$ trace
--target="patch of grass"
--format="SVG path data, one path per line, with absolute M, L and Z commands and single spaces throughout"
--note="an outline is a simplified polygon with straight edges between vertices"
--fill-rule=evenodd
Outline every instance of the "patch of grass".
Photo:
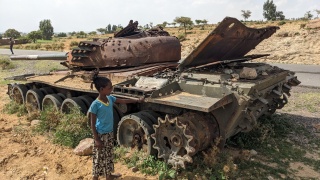
M 57 111 L 53 108 L 48 107 L 43 111 L 41 111 L 40 116 L 40 122 L 35 129 L 35 131 L 41 134 L 49 133 L 52 137 L 53 142 L 62 145 L 74 148 L 74 147 L 78 145 L 81 140 L 92 136 L 91 131 L 87 125 L 87 117 L 80 112 L 76 109 L 72 109 L 71 114 L 64 114 L 59 111 Z
M 13 101 L 11 101 L 7 104 L 6 104 L 3 110 L 5 113 L 12 114 L 17 114 L 18 117 L 20 117 L 24 115 L 27 115 L 27 111 L 24 105 L 23 104 L 19 104 Z
M 270 117 L 263 117 L 259 119 L 258 126 L 248 133 L 240 133 L 228 140 L 227 144 L 230 146 L 243 149 L 253 149 L 258 152 L 258 155 L 253 158 L 249 157 L 248 159 L 237 159 L 240 172 L 240 177 L 251 177 L 256 179 L 260 179 L 270 175 L 275 178 L 281 178 L 285 175 L 288 179 L 292 178 L 293 170 L 290 169 L 290 163 L 295 162 L 300 162 L 308 165 L 312 167 L 316 170 L 319 170 L 319 163 L 313 159 L 305 157 L 307 151 L 312 152 L 315 150 L 309 147 L 304 143 L 300 143 L 298 138 L 307 139 L 315 139 L 311 133 L 307 129 L 300 125 L 293 123 L 289 118 L 284 115 L 274 115 Z M 316 140 L 315 144 L 319 143 L 320 140 Z
M 134 167 L 139 169 L 139 171 L 145 174 L 152 175 L 159 175 L 159 180 L 166 179 L 174 179 L 176 176 L 176 171 L 170 168 L 165 162 L 158 160 L 153 156 L 147 156 L 146 153 L 132 149 L 121 147 L 116 147 L 114 152 L 116 161 L 121 162 L 125 164 L 130 168 Z
M 73 111 L 69 114 L 64 114 L 58 125 L 54 134 L 53 142 L 74 148 L 81 140 L 90 137 L 92 137 L 91 132 L 91 131 L 87 125 L 87 117 L 84 115 L 78 110 L 71 110 Z
M 15 68 L 15 65 L 11 62 L 9 57 L 8 56 L 0 55 L 0 66 L 2 70 L 13 69 Z
M 59 123 L 63 116 L 63 114 L 58 111 L 57 111 L 52 107 L 47 107 L 49 108 L 45 108 L 42 112 L 41 110 L 40 117 L 40 122 L 36 128 L 34 129 L 41 134 L 48 132 L 54 132 L 59 124 Z
M 300 100 L 296 100 L 295 105 L 296 108 L 301 109 L 307 109 L 310 113 L 319 112 L 320 110 L 320 93 L 300 93 L 302 94 L 298 94 L 297 98 Z

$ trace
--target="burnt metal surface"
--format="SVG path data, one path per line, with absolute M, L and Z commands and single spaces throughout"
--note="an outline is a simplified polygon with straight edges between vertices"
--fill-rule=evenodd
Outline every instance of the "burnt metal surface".
M 275 26 L 257 29 L 247 27 L 238 20 L 230 17 L 226 17 L 203 41 L 197 48 L 182 61 L 179 67 L 192 67 L 201 65 L 217 61 L 230 60 L 234 59 L 241 58 L 247 54 L 251 50 L 255 48 L 260 42 L 269 37 L 276 32 L 279 28 Z

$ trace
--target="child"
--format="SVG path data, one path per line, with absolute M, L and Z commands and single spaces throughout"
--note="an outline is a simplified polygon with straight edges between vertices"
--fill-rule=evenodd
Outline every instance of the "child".
M 107 78 L 103 77 L 94 77 L 91 87 L 93 83 L 99 94 L 98 98 L 91 104 L 89 111 L 91 114 L 91 126 L 94 137 L 93 162 L 93 179 L 97 180 L 99 176 L 106 176 L 106 180 L 113 179 L 121 176 L 121 174 L 111 174 L 111 172 L 114 172 L 113 155 L 113 145 L 114 141 L 113 128 L 113 103 L 137 103 L 143 101 L 143 99 L 136 100 L 130 99 L 121 99 L 110 95 L 113 89 L 111 81 Z

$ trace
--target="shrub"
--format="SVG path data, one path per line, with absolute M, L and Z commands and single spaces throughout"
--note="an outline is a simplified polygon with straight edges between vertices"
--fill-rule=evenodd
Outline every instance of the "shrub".
M 70 114 L 64 114 L 61 119 L 58 126 L 56 128 L 56 132 L 55 130 L 53 141 L 56 143 L 74 148 L 81 140 L 85 138 L 92 137 L 91 132 L 91 131 L 87 125 L 87 117 L 82 114 L 79 110 L 75 109 L 76 110 L 72 110 Z
M 178 38 L 181 43 L 182 41 L 186 40 L 186 38 L 184 34 L 179 34 L 177 38 Z
M 76 41 L 71 41 L 70 43 L 70 47 L 74 46 L 78 46 L 79 43 Z
M 6 104 L 6 105 L 3 111 L 9 114 L 13 114 L 17 113 L 17 116 L 20 117 L 27 114 L 27 112 L 25 106 L 23 104 L 19 104 L 13 101 L 9 102 L 11 103 Z
M 24 44 L 29 43 L 32 41 L 28 38 L 29 37 L 23 36 L 18 39 L 21 44 Z
M 0 56 L 0 68 L 1 66 L 2 70 L 9 69 L 14 69 L 15 67 L 15 65 L 10 61 L 9 57 L 4 56 Z
M 301 29 L 305 28 L 306 24 L 300 24 L 300 29 Z
M 281 21 L 279 22 L 278 23 L 279 26 L 286 24 L 286 22 L 285 21 Z

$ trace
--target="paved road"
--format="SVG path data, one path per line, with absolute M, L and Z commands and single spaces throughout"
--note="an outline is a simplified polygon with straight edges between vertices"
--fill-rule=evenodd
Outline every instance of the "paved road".
M 294 72 L 296 72 L 296 74 L 301 83 L 300 85 L 308 87 L 311 87 L 320 88 L 320 66 L 318 65 L 308 65 L 288 64 L 279 64 L 273 63 L 275 64 L 271 64 L 271 65 L 280 67 L 281 68 L 290 70 Z M 15 56 L 16 55 L 26 55 L 47 54 L 65 54 L 65 52 L 50 51 L 46 51 L 26 50 L 22 50 L 14 49 Z M 9 49 L 0 49 L 0 54 L 10 55 L 11 54 Z

